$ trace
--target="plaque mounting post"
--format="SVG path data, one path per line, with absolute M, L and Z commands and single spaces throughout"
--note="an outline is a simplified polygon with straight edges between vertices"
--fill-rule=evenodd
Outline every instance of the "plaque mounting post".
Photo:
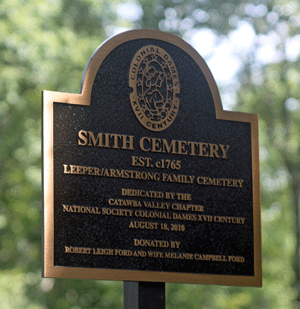
M 134 282 L 124 281 L 124 309 L 165 309 L 165 283 L 157 282 Z

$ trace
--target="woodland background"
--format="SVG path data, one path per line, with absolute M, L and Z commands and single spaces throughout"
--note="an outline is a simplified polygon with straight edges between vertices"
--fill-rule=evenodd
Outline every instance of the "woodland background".
M 178 35 L 193 45 L 206 60 L 217 81 L 225 109 L 258 113 L 260 117 L 260 139 L 263 263 L 263 288 L 253 288 L 182 284 L 166 284 L 167 308 L 203 308 L 207 309 L 264 308 L 300 308 L 300 274 L 299 251 L 300 238 L 299 217 L 300 165 L 300 33 L 300 6 L 297 0 L 138 0 L 127 1 L 110 0 L 1 0 L 0 7 L 0 296 L 1 308 L 36 309 L 50 309 L 122 308 L 123 282 L 41 279 L 41 213 L 42 209 L 41 192 L 41 90 L 47 90 L 74 93 L 79 93 L 81 78 L 86 64 L 97 47 L 110 36 L 129 29 L 148 28 L 160 30 Z

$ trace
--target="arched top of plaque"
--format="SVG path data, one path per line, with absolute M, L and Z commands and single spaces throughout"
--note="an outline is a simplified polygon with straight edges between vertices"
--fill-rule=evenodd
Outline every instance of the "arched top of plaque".
M 179 70 L 178 66 L 184 67 L 188 74 L 192 75 L 193 81 L 202 77 L 199 74 L 203 74 L 206 85 L 200 84 L 201 92 L 208 84 L 206 91 L 210 92 L 212 97 L 212 102 L 207 102 L 210 106 L 213 101 L 213 106 L 209 107 L 208 113 L 215 118 L 231 120 L 236 120 L 230 117 L 231 112 L 223 111 L 223 109 L 218 89 L 212 74 L 206 63 L 193 47 L 180 38 L 171 34 L 155 30 L 131 30 L 115 36 L 107 40 L 94 52 L 87 65 L 84 72 L 81 84 L 80 94 L 75 94 L 52 92 L 45 91 L 43 95 L 52 101 L 57 101 L 64 103 L 86 105 L 90 105 L 93 87 L 96 82 L 98 71 L 108 57 L 113 51 L 127 43 L 131 43 L 126 49 L 126 56 L 131 57 L 131 77 L 128 76 L 129 82 L 129 86 L 133 89 L 131 95 L 131 105 L 135 99 L 140 99 L 141 104 L 141 96 L 146 96 L 151 92 L 150 105 L 154 102 L 154 107 L 145 109 L 143 114 L 148 115 L 148 119 L 157 122 L 161 118 L 170 116 L 180 105 L 180 98 L 181 80 L 184 76 L 178 76 Z M 148 87 L 146 74 L 151 73 L 151 63 L 142 74 L 133 76 L 137 65 L 139 65 L 140 72 L 149 62 L 152 58 L 152 70 L 156 65 L 162 72 L 153 73 L 152 83 L 150 86 L 152 76 L 148 77 Z M 157 111 L 160 105 L 159 100 L 162 103 L 173 102 L 168 111 L 161 109 Z M 185 85 L 185 91 L 182 91 L 183 94 L 191 90 L 194 85 Z M 124 55 L 124 50 L 114 58 L 120 60 Z M 138 83 L 143 83 L 144 87 L 139 94 Z M 166 84 L 163 91 L 159 91 L 158 86 Z M 165 87 L 171 82 L 172 93 L 170 93 L 170 87 Z M 198 69 L 199 73 L 198 76 L 193 76 Z M 139 116 L 135 113 L 140 122 L 144 125 Z M 164 53 L 160 59 L 159 53 Z M 245 119 L 238 119 L 241 121 L 248 121 Z M 167 69 L 163 72 L 164 65 Z M 134 46 L 138 51 L 131 47 Z M 114 70 L 118 71 L 117 66 Z M 152 87 L 156 86 L 156 90 Z M 241 117 L 243 113 L 239 113 Z M 208 106 L 205 106 L 206 111 Z M 153 83 L 155 79 L 155 85 Z
M 136 62 L 143 65 L 143 59 L 139 59 L 140 56 L 145 58 L 144 62 L 147 61 L 146 57 L 157 57 L 160 53 L 164 53 L 161 59 L 166 61 L 161 65 L 169 66 L 169 70 L 174 87 L 176 92 L 179 93 L 180 87 L 178 72 L 176 65 L 173 58 L 172 51 L 178 54 L 178 50 L 181 50 L 186 58 L 191 58 L 200 69 L 203 74 L 208 85 L 213 98 L 215 112 L 218 119 L 218 114 L 223 110 L 218 89 L 215 81 L 211 72 L 203 58 L 197 52 L 193 47 L 180 38 L 171 34 L 155 30 L 145 30 L 133 30 L 122 33 L 107 40 L 98 48 L 90 59 L 83 75 L 80 92 L 85 99 L 83 101 L 89 104 L 93 85 L 98 71 L 106 58 L 111 52 L 120 46 L 127 43 L 131 42 L 139 49 L 136 53 L 132 47 L 132 54 L 132 59 L 130 73 L 136 66 Z M 180 62 L 183 66 L 190 65 L 191 67 L 187 69 L 191 75 L 195 67 L 193 63 L 184 63 L 188 60 L 182 57 L 182 55 L 178 55 Z M 128 84 L 133 88 L 133 92 L 131 98 L 137 95 L 135 80 L 130 79 Z M 166 42 L 169 46 L 169 50 L 165 51 L 160 45 Z M 119 52 L 119 57 L 124 57 Z M 179 105 L 179 100 L 174 103 Z M 175 85 L 177 80 L 179 85 Z M 175 94 L 173 93 L 175 101 Z

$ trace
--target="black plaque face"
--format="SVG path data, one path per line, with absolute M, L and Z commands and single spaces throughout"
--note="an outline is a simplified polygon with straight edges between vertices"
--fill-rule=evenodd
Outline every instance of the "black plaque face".
M 137 30 L 125 33 L 110 39 L 99 48 L 89 62 L 83 80 L 81 94 L 68 94 L 44 91 L 43 96 L 43 130 L 44 232 L 44 264 L 43 275 L 47 277 L 198 283 L 261 286 L 260 193 L 259 182 L 258 139 L 258 115 L 223 111 L 216 85 L 206 63 L 187 43 L 172 35 L 150 30 Z

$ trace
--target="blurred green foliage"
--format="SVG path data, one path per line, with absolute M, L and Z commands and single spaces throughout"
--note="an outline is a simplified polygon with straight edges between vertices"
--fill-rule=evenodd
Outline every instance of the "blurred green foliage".
M 207 28 L 213 31 L 219 42 L 230 36 L 245 21 L 255 32 L 256 43 L 248 50 L 236 51 L 235 55 L 240 61 L 238 76 L 231 84 L 221 87 L 221 96 L 231 92 L 232 108 L 241 111 L 259 113 L 260 119 L 263 261 L 263 288 L 226 287 L 182 284 L 167 284 L 167 308 L 214 308 L 218 309 L 253 308 L 300 308 L 299 298 L 300 283 L 299 250 L 300 237 L 299 218 L 300 168 L 300 106 L 300 78 L 299 55 L 288 57 L 288 42 L 298 38 L 300 23 L 299 2 L 292 0 L 224 0 L 142 0 L 138 1 L 70 0 L 1 0 L 0 5 L 0 221 L 0 299 L 1 308 L 55 309 L 122 308 L 123 287 L 121 282 L 114 282 L 41 278 L 41 101 L 41 91 L 46 90 L 78 93 L 83 72 L 88 60 L 98 46 L 109 36 L 123 30 L 135 28 L 154 28 L 188 38 L 195 31 Z M 257 59 L 260 42 L 272 38 L 276 57 L 264 62 Z

